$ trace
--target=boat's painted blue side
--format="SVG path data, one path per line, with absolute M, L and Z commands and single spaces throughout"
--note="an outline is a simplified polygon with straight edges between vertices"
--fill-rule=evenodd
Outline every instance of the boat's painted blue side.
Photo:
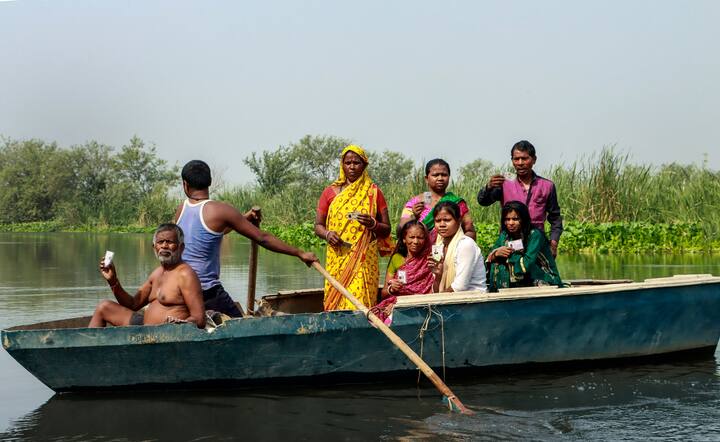
M 2 332 L 3 347 L 29 371 L 54 390 L 113 387 L 124 385 L 165 384 L 225 380 L 239 381 L 346 374 L 351 380 L 354 373 L 374 374 L 415 369 L 402 353 L 398 350 L 358 312 L 329 312 L 231 320 L 210 334 L 189 324 L 88 329 L 20 330 Z M 608 293 L 565 296 L 530 297 L 471 303 L 395 308 L 392 329 L 419 353 L 421 344 L 418 335 L 429 313 L 431 317 L 424 335 L 423 358 L 433 367 L 443 366 L 442 343 L 445 349 L 444 365 L 449 368 L 480 367 L 538 362 L 559 362 L 653 355 L 716 346 L 720 335 L 720 283 L 633 289 Z

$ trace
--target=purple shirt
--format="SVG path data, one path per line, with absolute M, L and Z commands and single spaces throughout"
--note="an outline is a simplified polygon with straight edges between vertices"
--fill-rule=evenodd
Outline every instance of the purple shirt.
M 544 232 L 544 225 L 546 218 L 551 226 L 550 240 L 558 241 L 563 230 L 562 219 L 556 193 L 555 187 L 553 182 L 537 175 L 533 171 L 533 178 L 527 191 L 519 180 L 505 180 L 500 188 L 482 188 L 478 194 L 478 202 L 484 206 L 488 206 L 497 201 L 501 201 L 502 206 L 509 201 L 518 201 L 528 205 L 532 226 L 537 228 Z

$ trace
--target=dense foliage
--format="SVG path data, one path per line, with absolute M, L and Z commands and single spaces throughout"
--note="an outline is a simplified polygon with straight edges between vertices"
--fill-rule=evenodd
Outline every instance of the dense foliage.
M 613 252 L 720 250 L 718 232 L 720 225 L 720 173 L 708 169 L 706 165 L 680 165 L 675 163 L 659 166 L 632 164 L 628 155 L 619 153 L 612 147 L 605 147 L 598 154 L 585 157 L 569 165 L 559 165 L 538 173 L 555 181 L 565 222 L 565 231 L 561 243 L 561 250 Z M 339 169 L 339 152 L 349 141 L 339 138 L 306 136 L 300 143 L 265 153 L 269 155 L 287 155 L 292 158 L 283 188 L 266 188 L 261 174 L 256 173 L 258 185 L 248 185 L 226 190 L 221 197 L 240 207 L 247 207 L 261 200 L 266 214 L 266 223 L 275 226 L 294 226 L 283 231 L 289 240 L 297 244 L 313 244 L 320 241 L 312 236 L 312 224 L 308 222 L 314 218 L 317 199 L 322 189 L 337 176 Z M 386 151 L 379 154 L 371 153 L 369 172 L 380 186 L 388 202 L 391 220 L 398 220 L 404 204 L 410 197 L 425 190 L 424 165 L 415 163 L 399 153 Z M 477 192 L 493 174 L 512 170 L 510 163 L 500 166 L 482 159 L 477 159 L 460 167 L 453 167 L 451 190 L 468 201 L 478 232 L 478 243 L 486 249 L 493 244 L 497 234 L 500 206 L 480 207 L 475 200 Z M 302 162 L 311 152 L 315 152 L 312 164 L 323 164 L 322 168 L 314 168 Z
M 29 231 L 90 230 L 139 231 L 171 219 L 178 199 L 167 192 L 180 184 L 177 170 L 158 157 L 154 148 L 137 138 L 133 138 L 117 152 L 111 147 L 92 142 L 66 149 L 38 140 L 17 141 L 5 140 L 0 149 L 0 203 L 4 209 L 0 214 L 1 230 Z M 572 164 L 555 166 L 538 172 L 556 183 L 566 227 L 560 250 L 614 252 L 720 250 L 720 173 L 709 169 L 706 165 L 636 165 L 625 155 L 608 146 L 595 155 L 585 157 Z M 259 204 L 264 212 L 264 227 L 288 242 L 307 247 L 323 244 L 311 231 L 317 200 L 323 188 L 336 178 L 339 170 L 339 153 L 351 140 L 330 136 L 307 136 L 295 143 L 252 154 L 243 160 L 257 178 L 253 184 L 217 189 L 214 196 L 243 210 Z M 380 186 L 389 204 L 391 220 L 395 222 L 408 198 L 425 190 L 424 166 L 396 151 L 370 152 L 369 173 Z M 485 250 L 495 241 L 498 227 L 499 206 L 481 207 L 475 201 L 476 194 L 492 174 L 512 169 L 510 163 L 500 166 L 480 158 L 459 167 L 453 164 L 451 190 L 467 200 L 478 229 L 478 242 Z
M 108 227 L 115 226 L 140 226 L 153 225 L 171 218 L 176 203 L 168 197 L 168 186 L 177 184 L 179 178 L 176 169 L 168 167 L 165 160 L 158 158 L 154 146 L 148 146 L 138 137 L 134 137 L 117 152 L 111 147 L 94 142 L 62 149 L 55 144 L 36 140 L 18 141 L 4 140 L 0 148 L 0 206 L 4 208 L 0 213 L 0 223 L 44 222 L 51 221 L 64 226 Z

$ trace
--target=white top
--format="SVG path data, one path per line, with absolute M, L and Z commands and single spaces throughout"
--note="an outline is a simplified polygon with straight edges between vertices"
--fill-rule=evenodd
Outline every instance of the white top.
M 465 236 L 458 242 L 455 257 L 455 277 L 451 284 L 452 289 L 456 292 L 461 291 L 479 290 L 486 293 L 486 275 L 483 255 L 480 249 L 472 238 Z

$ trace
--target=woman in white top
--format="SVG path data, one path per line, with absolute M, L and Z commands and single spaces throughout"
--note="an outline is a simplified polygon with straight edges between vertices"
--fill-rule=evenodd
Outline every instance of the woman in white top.
M 486 292 L 486 275 L 483 256 L 475 241 L 463 233 L 459 206 L 452 202 L 440 202 L 433 208 L 433 215 L 438 236 L 432 253 L 428 260 L 428 265 L 435 276 L 435 281 L 433 287 L 433 292 L 452 292 L 476 290 Z M 438 253 L 441 247 L 443 252 Z

